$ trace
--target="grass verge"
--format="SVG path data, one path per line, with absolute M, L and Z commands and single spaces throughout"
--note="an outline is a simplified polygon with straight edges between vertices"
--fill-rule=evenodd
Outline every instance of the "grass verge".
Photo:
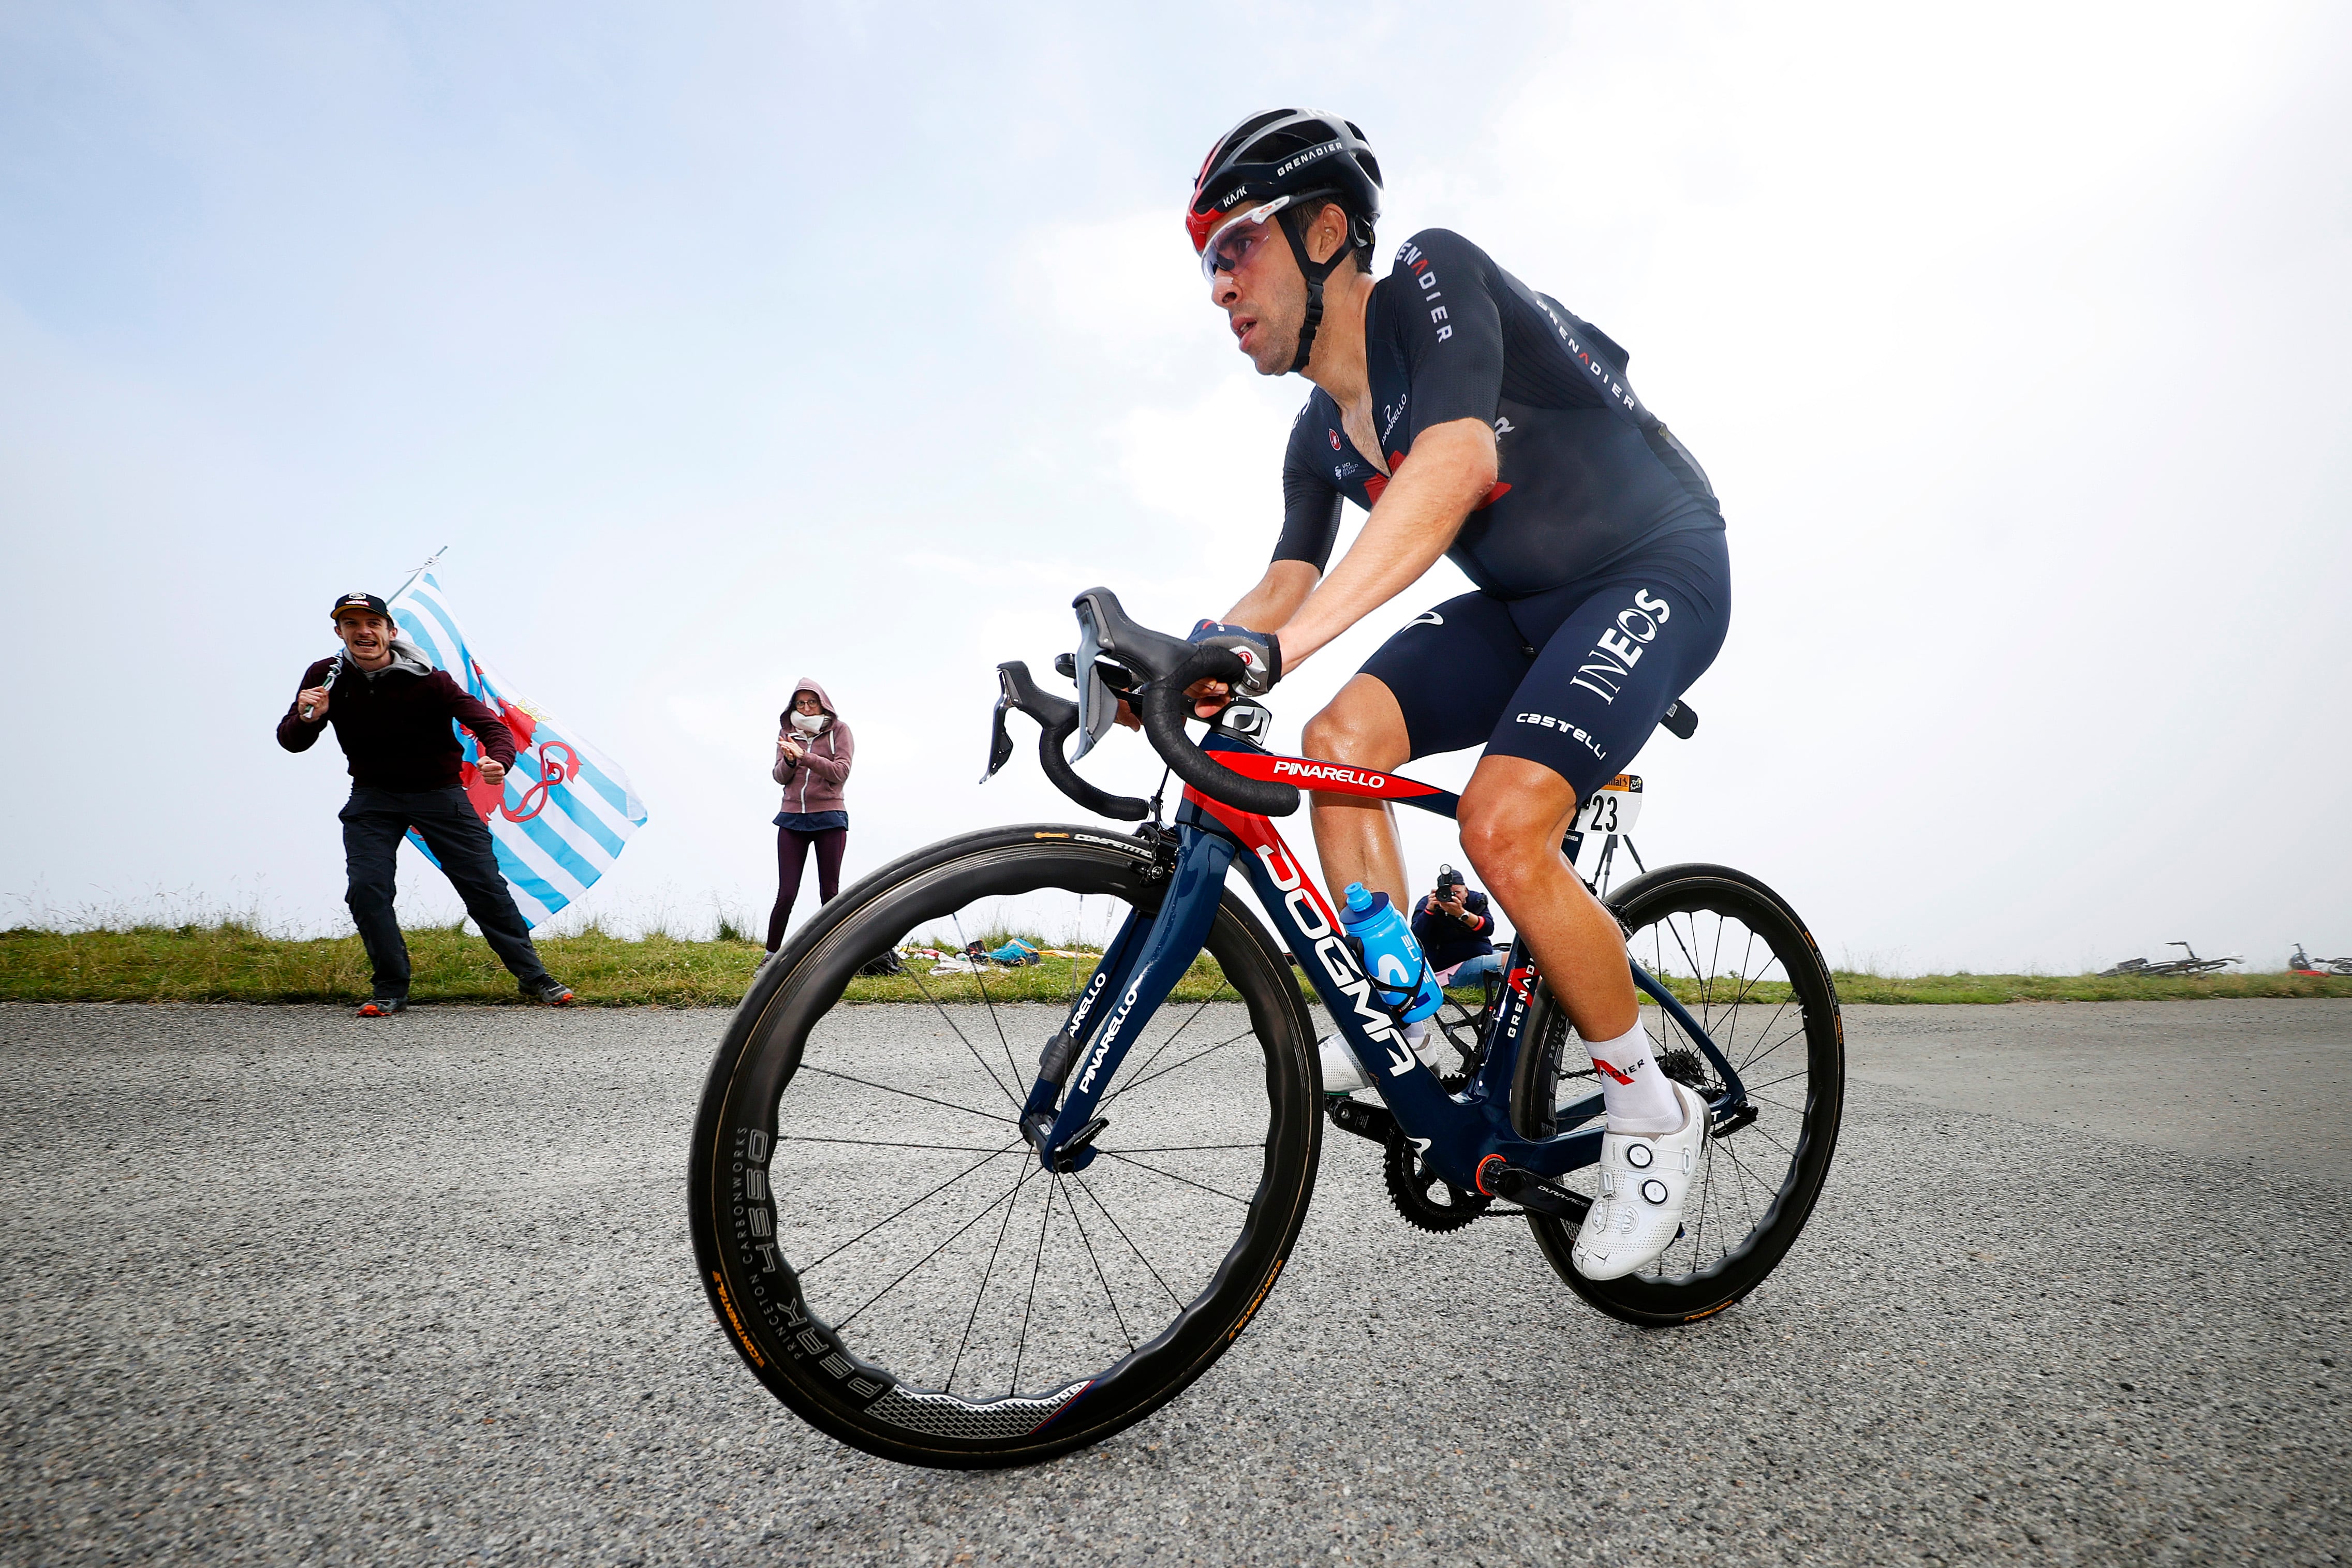
M 43 1002 L 355 1003 L 369 994 L 368 968 L 357 937 L 289 941 L 228 924 L 65 933 L 23 929 L 0 931 L 0 1000 Z M 733 1005 L 748 989 L 763 952 L 751 942 L 615 938 L 593 931 L 538 943 L 549 969 L 578 992 L 582 1003 L 604 1005 Z M 2272 973 L 2153 979 L 1960 974 L 1895 978 L 1841 972 L 1835 979 L 1845 1003 L 1989 1004 L 2025 1001 L 2179 1000 L 2352 995 L 2352 978 Z M 972 976 L 860 978 L 846 994 L 854 1002 L 980 1001 L 1065 1000 L 1091 967 L 1090 961 L 1050 958 L 1039 965 Z M 414 973 L 411 994 L 415 1002 L 515 1003 L 520 997 L 482 939 L 450 927 L 407 932 Z M 1212 960 L 1201 958 L 1174 994 L 1187 1003 L 1230 993 Z M 1759 1001 L 1778 998 L 1769 985 L 1750 991 Z M 1675 990 L 1696 1001 L 1696 987 L 1676 982 Z

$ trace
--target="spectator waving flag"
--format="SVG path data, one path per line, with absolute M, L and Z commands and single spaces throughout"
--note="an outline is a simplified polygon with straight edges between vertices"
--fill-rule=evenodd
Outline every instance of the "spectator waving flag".
M 501 786 L 486 783 L 479 771 L 480 747 L 471 734 L 457 725 L 463 785 L 490 831 L 499 866 L 524 918 L 534 927 L 586 892 L 611 866 L 647 814 L 619 766 L 536 707 L 516 697 L 472 648 L 434 574 L 422 569 L 388 603 L 397 627 L 433 665 L 450 673 L 467 692 L 498 712 L 514 737 L 516 758 Z M 408 839 L 433 858 L 413 829 Z

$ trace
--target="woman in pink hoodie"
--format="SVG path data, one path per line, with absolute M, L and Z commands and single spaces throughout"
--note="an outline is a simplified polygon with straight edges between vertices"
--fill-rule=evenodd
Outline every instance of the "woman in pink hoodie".
M 782 808 L 776 816 L 779 891 L 767 930 L 766 950 L 773 953 L 781 945 L 810 847 L 816 852 L 821 900 L 831 900 L 838 891 L 839 873 L 845 847 L 847 821 L 843 791 L 854 757 L 854 738 L 848 726 L 841 722 L 822 686 L 804 677 L 795 688 L 791 706 L 782 715 L 772 777 L 783 787 Z

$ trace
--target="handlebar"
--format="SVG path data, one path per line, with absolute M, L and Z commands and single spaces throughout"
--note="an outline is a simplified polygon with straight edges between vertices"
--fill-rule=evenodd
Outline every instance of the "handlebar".
M 1096 645 L 1150 682 L 1142 690 L 1141 720 L 1147 738 L 1173 773 L 1205 796 L 1244 811 L 1268 816 L 1294 814 L 1300 802 L 1300 791 L 1290 785 L 1249 778 L 1228 768 L 1192 743 L 1183 728 L 1190 712 L 1184 690 L 1202 679 L 1237 682 L 1246 672 L 1239 658 L 1228 648 L 1192 644 L 1142 626 L 1127 616 L 1109 589 L 1099 587 L 1083 592 L 1072 604 L 1093 629 Z
M 1010 661 L 998 666 L 1002 699 L 999 714 L 1000 738 L 1003 708 L 1008 705 L 1027 713 L 1040 724 L 1039 752 L 1041 766 L 1056 787 L 1083 808 L 1117 820 L 1139 821 L 1150 815 L 1149 803 L 1139 798 L 1113 795 L 1096 787 L 1076 773 L 1064 752 L 1067 741 L 1077 726 L 1076 704 L 1039 689 L 1023 661 Z M 1008 741 L 994 765 L 1011 753 Z

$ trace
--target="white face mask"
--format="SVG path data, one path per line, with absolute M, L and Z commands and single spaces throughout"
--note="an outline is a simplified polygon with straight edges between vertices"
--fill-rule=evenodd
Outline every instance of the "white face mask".
M 804 733 L 815 734 L 824 727 L 828 716 L 821 712 L 816 714 L 805 714 L 794 711 L 791 719 L 792 726 Z

